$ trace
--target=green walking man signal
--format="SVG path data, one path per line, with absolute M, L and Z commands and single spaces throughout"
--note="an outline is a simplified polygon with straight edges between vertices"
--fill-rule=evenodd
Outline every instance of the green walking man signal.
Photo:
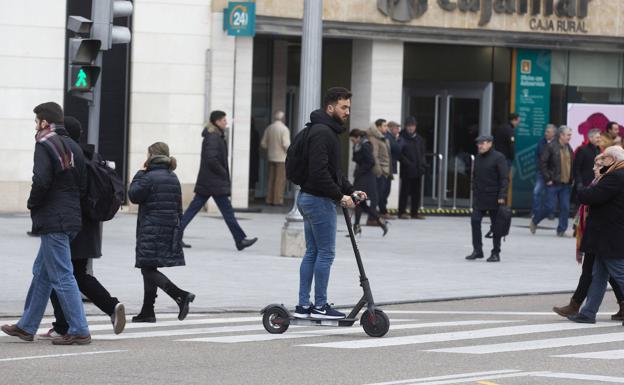
M 78 79 L 74 85 L 75 87 L 80 88 L 86 88 L 88 85 L 87 80 L 86 82 L 87 75 L 82 68 L 81 68 L 78 73 L 77 78 L 78 76 Z

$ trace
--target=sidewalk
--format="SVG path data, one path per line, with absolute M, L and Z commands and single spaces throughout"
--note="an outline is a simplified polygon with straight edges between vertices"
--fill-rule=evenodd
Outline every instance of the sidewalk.
M 564 291 L 572 291 L 576 286 L 580 270 L 574 259 L 574 239 L 555 237 L 556 220 L 542 222 L 548 229 L 539 229 L 536 235 L 531 235 L 527 229 L 528 219 L 514 218 L 510 235 L 502 244 L 501 263 L 469 262 L 463 258 L 471 252 L 469 217 L 431 217 L 423 221 L 392 221 L 388 235 L 383 239 L 378 228 L 363 227 L 359 244 L 376 302 L 416 301 L 447 298 Z M 284 216 L 280 214 L 237 213 L 241 225 L 250 237 L 256 236 L 260 239 L 257 244 L 241 252 L 236 251 L 231 235 L 220 217 L 202 213 L 188 226 L 185 241 L 194 247 L 185 251 L 187 266 L 162 269 L 182 289 L 194 292 L 197 296 L 191 311 L 249 309 L 258 310 L 270 303 L 277 302 L 295 306 L 298 289 L 299 259 L 279 257 L 280 237 Z M 139 311 L 142 300 L 142 278 L 139 270 L 134 268 L 135 226 L 137 217 L 133 214 L 122 213 L 104 225 L 103 257 L 94 263 L 95 274 L 111 293 L 125 303 L 130 313 Z M 0 255 L 0 316 L 21 314 L 31 276 L 31 267 L 39 245 L 39 239 L 28 237 L 25 232 L 30 229 L 30 219 L 26 214 L 0 216 L 0 242 L 3 246 Z M 330 280 L 329 299 L 337 305 L 353 304 L 361 297 L 356 266 L 342 217 L 338 217 L 337 255 Z M 176 311 L 176 305 L 160 290 L 156 311 Z M 99 310 L 89 304 L 87 312 L 98 315 Z M 485 252 L 488 257 L 491 240 L 485 240 Z

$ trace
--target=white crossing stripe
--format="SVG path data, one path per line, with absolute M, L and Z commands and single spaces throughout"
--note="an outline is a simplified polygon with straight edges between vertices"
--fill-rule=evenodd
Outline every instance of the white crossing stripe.
M 573 337 L 553 338 L 536 340 L 512 342 L 495 344 L 480 345 L 476 345 L 461 347 L 456 347 L 428 350 L 434 352 L 455 353 L 474 354 L 485 354 L 535 350 L 562 347 L 570 346 L 587 345 L 613 342 L 624 341 L 624 333 L 613 333 L 609 334 L 600 334 L 577 336 Z M 621 326 L 618 326 L 618 330 L 621 330 Z
M 403 380 L 387 382 L 380 383 L 366 384 L 369 385 L 398 385 L 417 382 L 430 381 L 440 380 L 459 379 L 469 377 L 479 376 L 500 374 L 519 373 L 519 370 L 498 370 L 500 371 L 495 371 L 475 372 L 459 374 L 443 376 L 427 377 L 423 378 Z
M 364 333 L 361 328 L 357 327 L 351 328 L 344 328 L 340 328 L 324 329 L 326 328 L 307 329 L 302 331 L 292 332 L 287 332 L 284 334 L 268 334 L 270 333 L 231 336 L 207 337 L 179 340 L 179 341 L 192 342 L 236 343 L 247 342 L 268 341 L 272 340 L 291 339 L 311 337 L 319 337 L 325 335 L 359 334 Z M 412 324 L 403 324 L 391 326 L 391 331 L 439 327 L 468 326 L 520 322 L 511 320 L 469 320 L 465 321 L 439 322 Z M 395 322 L 399 320 L 390 320 Z
M 52 358 L 74 356 L 90 355 L 107 354 L 125 352 L 127 350 L 111 350 L 109 351 L 96 351 L 86 352 L 72 353 L 60 354 L 46 355 L 32 356 L 18 357 L 6 358 L 0 359 L 0 362 L 16 361 L 25 360 L 29 360 L 47 358 Z
M 110 334 L 98 334 L 92 335 L 92 339 L 97 340 L 118 340 L 143 338 L 162 337 L 179 336 L 199 334 L 207 334 L 228 333 L 254 331 L 264 330 L 263 325 L 242 325 L 240 326 L 229 326 L 205 328 L 177 329 L 163 330 L 143 332 L 123 333 L 118 335 Z
M 515 326 L 442 333 L 416 335 L 384 338 L 378 339 L 364 339 L 302 345 L 300 346 L 331 348 L 354 349 L 384 347 L 417 344 L 422 344 L 434 342 L 443 342 L 507 336 L 526 334 L 597 328 L 612 327 L 613 323 L 606 323 L 587 324 L 569 323 L 555 323 Z
M 259 317 L 255 316 L 253 317 L 243 317 L 221 318 L 195 319 L 187 319 L 183 321 L 176 320 L 174 321 L 165 321 L 153 323 L 135 323 L 127 322 L 124 330 L 135 329 L 142 329 L 157 328 L 175 326 L 206 325 L 212 324 L 231 323 L 258 322 L 262 319 Z M 107 323 L 105 324 L 101 324 L 89 325 L 89 329 L 91 332 L 98 331 L 105 331 L 112 330 L 112 323 Z M 49 329 L 49 327 L 45 327 L 38 330 L 37 334 L 46 333 Z M 4 334 L 0 334 L 0 337 L 9 337 Z
M 561 373 L 545 372 L 534 376 L 539 377 L 553 378 L 564 379 L 568 379 L 583 380 L 588 381 L 588 383 L 594 384 L 597 382 L 604 382 L 609 383 L 624 384 L 624 377 L 617 377 L 597 375 L 593 375 L 570 373 Z
M 573 358 L 581 358 L 594 359 L 615 360 L 619 360 L 624 359 L 624 350 L 610 350 L 608 351 L 589 352 L 581 353 L 570 354 L 560 355 L 556 355 L 552 357 Z
M 426 314 L 435 315 L 503 315 L 526 316 L 552 316 L 556 314 L 553 312 L 529 312 L 507 311 L 432 311 L 422 310 L 424 311 L 416 310 L 384 310 L 385 313 L 390 314 L 403 314 L 428 315 Z M 611 314 L 605 312 L 603 313 L 597 313 L 598 316 L 605 316 Z
M 452 385 L 464 383 L 468 383 L 473 384 L 478 381 L 491 380 L 495 380 L 509 378 L 518 378 L 532 376 L 541 372 L 515 372 L 517 373 L 499 374 L 488 375 L 482 376 L 464 377 L 455 379 L 437 380 L 421 382 L 405 382 L 402 384 L 409 385 Z

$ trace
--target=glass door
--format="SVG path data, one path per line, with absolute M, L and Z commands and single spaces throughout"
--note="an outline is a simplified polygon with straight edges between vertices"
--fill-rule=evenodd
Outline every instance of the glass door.
M 423 187 L 423 205 L 431 207 L 470 207 L 470 202 L 473 159 L 476 153 L 475 139 L 479 134 L 491 134 L 491 106 L 492 88 L 491 83 L 476 85 L 453 84 L 446 87 L 415 87 L 406 91 L 405 109 L 407 116 L 415 116 L 418 122 L 417 132 L 426 140 L 427 164 Z

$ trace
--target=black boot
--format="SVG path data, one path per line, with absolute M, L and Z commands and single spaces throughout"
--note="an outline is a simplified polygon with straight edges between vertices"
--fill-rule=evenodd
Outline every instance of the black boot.
M 473 251 L 470 255 L 466 256 L 465 260 L 474 260 L 484 258 L 483 252 L 481 251 Z
M 178 320 L 184 320 L 188 314 L 189 308 L 190 303 L 194 301 L 195 295 L 180 289 L 172 283 L 170 281 L 163 290 L 179 305 L 179 309 Z
M 495 252 L 492 252 L 490 257 L 485 261 L 490 262 L 500 262 L 500 257 L 499 253 Z
M 355 224 L 354 226 L 353 224 L 353 231 L 354 235 L 361 235 L 361 226 L 359 224 Z
M 379 217 L 377 220 L 377 221 L 383 232 L 383 236 L 387 236 L 386 235 L 388 231 L 388 224 L 383 218 Z
M 131 319 L 133 323 L 155 323 L 156 319 L 154 310 L 154 306 L 155 300 L 157 296 L 156 289 L 144 292 L 144 299 L 142 308 L 139 314 Z

